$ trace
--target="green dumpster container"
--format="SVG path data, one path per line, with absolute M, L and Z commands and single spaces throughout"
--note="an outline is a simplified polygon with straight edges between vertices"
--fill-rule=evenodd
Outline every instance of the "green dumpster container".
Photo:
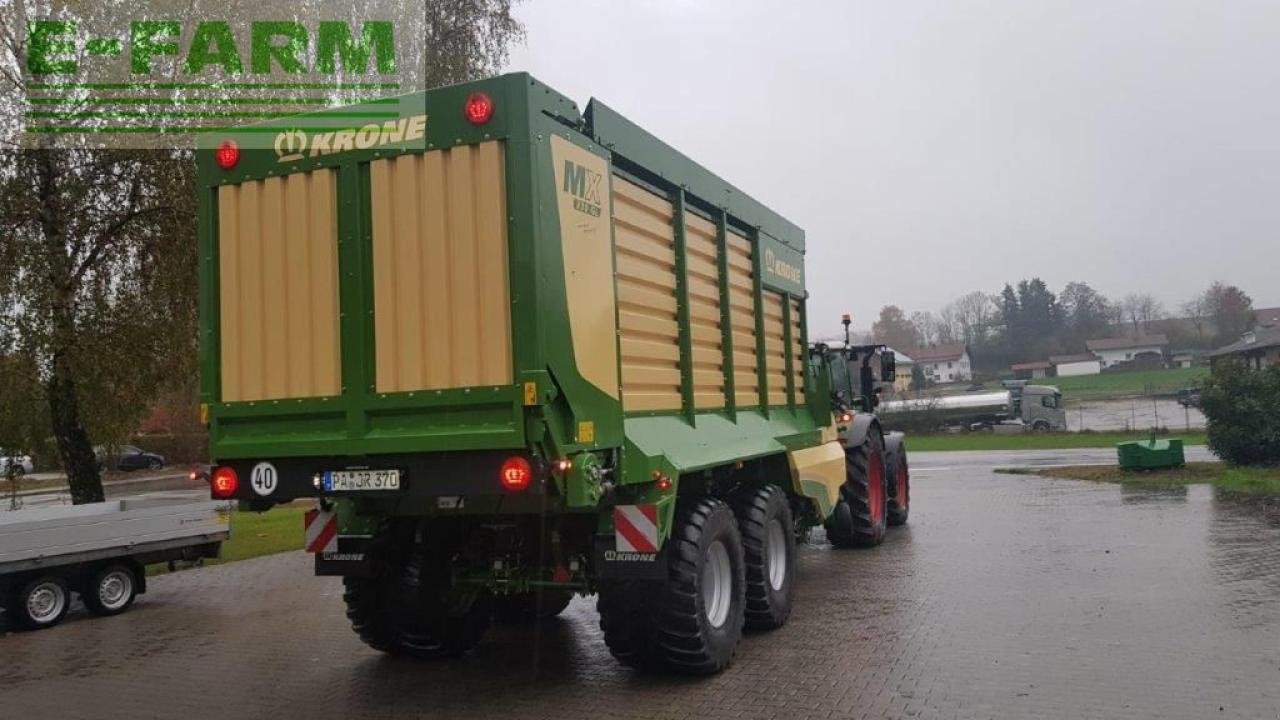
M 1144 470 L 1183 467 L 1185 463 L 1182 440 L 1176 439 L 1155 439 L 1140 441 L 1125 441 L 1117 444 L 1118 458 L 1120 467 L 1125 470 Z

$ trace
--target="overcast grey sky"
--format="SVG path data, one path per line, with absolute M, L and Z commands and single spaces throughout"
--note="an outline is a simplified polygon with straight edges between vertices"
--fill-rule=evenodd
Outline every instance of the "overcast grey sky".
M 1084 280 L 1111 297 L 1150 291 L 1171 309 L 1216 279 L 1240 284 L 1259 306 L 1280 305 L 1280 3 L 1098 0 L 954 2 L 761 2 L 706 0 L 677 2 L 533 0 L 518 7 L 528 31 L 527 45 L 514 52 L 510 68 L 528 71 L 581 103 L 594 95 L 806 229 L 812 326 L 819 332 L 845 310 L 855 313 L 855 326 L 867 327 L 883 303 L 932 311 L 969 290 L 997 291 L 1004 282 L 1039 275 L 1057 292 L 1067 281 Z

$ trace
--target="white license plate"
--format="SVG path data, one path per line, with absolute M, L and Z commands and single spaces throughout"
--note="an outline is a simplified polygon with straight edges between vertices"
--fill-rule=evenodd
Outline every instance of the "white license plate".
M 374 491 L 390 491 L 399 490 L 401 486 L 401 475 L 400 470 L 361 470 L 327 471 L 323 473 L 323 488 L 325 492 Z

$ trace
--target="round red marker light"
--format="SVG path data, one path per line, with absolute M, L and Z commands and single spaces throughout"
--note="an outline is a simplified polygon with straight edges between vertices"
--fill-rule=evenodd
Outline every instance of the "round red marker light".
M 238 488 L 238 477 L 234 469 L 227 467 L 219 467 L 212 476 L 210 482 L 211 494 L 214 499 L 228 499 L 234 496 Z
M 494 112 L 494 105 L 490 97 L 482 92 L 474 92 L 467 97 L 464 107 L 464 113 L 468 122 L 477 126 L 484 125 L 490 121 Z
M 529 461 L 522 457 L 514 456 L 507 459 L 500 468 L 500 481 L 504 489 L 510 491 L 520 491 L 528 488 L 532 481 L 533 472 Z
M 240 155 L 240 150 L 237 144 L 231 140 L 224 140 L 215 151 L 215 160 L 220 168 L 224 170 L 232 170 L 238 163 Z

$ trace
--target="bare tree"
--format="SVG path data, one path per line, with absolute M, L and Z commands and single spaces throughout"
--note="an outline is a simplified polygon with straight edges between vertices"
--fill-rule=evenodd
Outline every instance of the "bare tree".
M 964 335 L 959 320 L 959 313 L 952 303 L 941 309 L 936 316 L 937 326 L 938 342 L 944 344 L 956 343 L 964 340 Z
M 973 291 L 955 300 L 949 307 L 953 309 L 959 337 L 966 343 L 971 345 L 979 343 L 986 339 L 997 314 L 997 308 L 990 296 L 980 291 Z
M 948 342 L 943 336 L 948 334 L 938 316 L 928 311 L 916 311 L 910 317 L 910 323 L 917 329 L 922 345 L 935 345 L 942 342 Z
M 1217 333 L 1217 341 L 1222 344 L 1233 341 L 1253 326 L 1255 319 L 1251 297 L 1238 287 L 1220 282 L 1216 282 L 1205 291 L 1204 300 Z
M 1125 320 L 1131 325 L 1133 334 L 1137 336 L 1148 334 L 1152 323 L 1165 317 L 1165 312 L 1162 304 L 1153 296 L 1147 293 L 1134 293 L 1126 296 L 1121 305 Z
M 918 328 L 910 321 L 899 307 L 892 305 L 882 307 L 878 320 L 873 324 L 872 334 L 876 342 L 882 343 L 899 350 L 916 347 L 921 344 L 921 334 Z
M 1207 293 L 1199 293 L 1181 305 L 1180 309 L 1185 318 L 1192 323 L 1198 339 L 1203 339 L 1205 335 L 1205 327 L 1210 318 L 1211 312 L 1211 305 Z

